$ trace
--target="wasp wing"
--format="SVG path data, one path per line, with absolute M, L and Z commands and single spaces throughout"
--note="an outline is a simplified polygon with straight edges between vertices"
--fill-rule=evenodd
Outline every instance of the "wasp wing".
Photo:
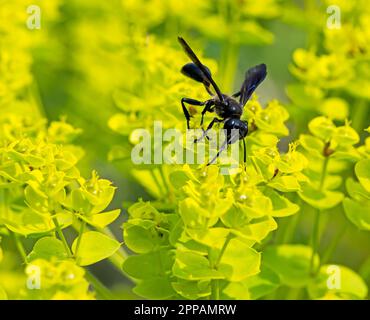
M 213 94 L 210 88 L 211 83 L 210 83 L 208 79 L 204 74 L 198 67 L 198 66 L 193 63 L 187 63 L 182 67 L 181 72 L 188 77 L 198 82 L 203 83 L 207 91 L 212 95 L 214 95 Z M 209 67 L 204 66 L 208 72 L 210 74 L 211 74 L 209 69 L 207 68 Z
M 240 93 L 240 103 L 243 107 L 244 106 L 260 83 L 264 80 L 267 74 L 266 64 L 261 64 L 251 68 L 246 72 L 245 79 L 243 83 L 241 89 L 239 94 L 239 92 L 233 96 L 238 96 Z
M 196 66 L 199 69 L 195 71 L 198 72 L 200 76 L 201 74 L 202 82 L 206 85 L 212 85 L 216 93 L 220 100 L 220 101 L 224 101 L 224 99 L 220 90 L 212 78 L 211 74 L 208 68 L 201 63 L 199 59 L 190 47 L 182 37 L 178 37 L 178 39 L 181 45 L 188 56 Z M 192 71 L 196 70 L 192 66 L 193 70 Z

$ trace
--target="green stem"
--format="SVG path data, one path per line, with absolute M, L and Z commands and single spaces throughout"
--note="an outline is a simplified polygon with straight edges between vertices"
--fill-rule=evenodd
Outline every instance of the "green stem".
M 90 284 L 94 287 L 95 290 L 102 299 L 107 300 L 113 300 L 114 298 L 109 289 L 97 278 L 92 274 L 89 270 L 85 269 L 86 273 L 86 278 Z
M 220 299 L 220 295 L 219 280 L 217 279 L 215 279 L 211 281 L 211 299 L 214 300 L 218 300 Z M 214 265 L 213 266 L 214 269 L 218 269 L 220 263 L 223 255 L 229 243 L 232 238 L 232 236 L 228 235 L 228 236 L 225 240 L 217 259 Z
M 282 243 L 291 243 L 295 234 L 295 232 L 297 228 L 299 222 L 301 208 L 300 210 L 292 216 L 294 217 L 290 217 L 290 220 L 285 232 L 283 235 Z M 299 205 L 300 209 L 303 205 L 301 198 L 297 198 L 299 199 L 295 202 Z
M 4 213 L 5 218 L 8 218 L 7 214 L 8 208 L 7 209 L 6 198 L 5 191 L 6 190 L 2 189 L 0 191 L 0 212 L 3 216 Z M 2 182 L 2 180 L 0 177 L 0 182 Z
M 26 264 L 27 262 L 27 255 L 22 242 L 21 241 L 18 235 L 14 232 L 12 233 L 13 235 L 14 241 L 18 251 L 19 251 L 20 254 L 24 263 Z
M 71 258 L 73 257 L 73 255 L 64 235 L 62 230 L 56 217 L 54 217 L 53 220 L 55 227 L 60 239 L 62 242 L 68 257 Z
M 323 255 L 322 259 L 321 260 L 321 264 L 325 264 L 329 261 L 333 254 L 340 240 L 343 236 L 346 230 L 347 226 L 347 224 L 344 224 L 344 225 L 336 235 L 335 237 L 328 246 L 326 250 Z
M 222 48 L 222 64 L 221 68 L 222 80 L 222 86 L 226 92 L 231 92 L 233 88 L 235 74 L 238 66 L 239 58 L 239 45 L 231 41 L 225 41 Z
M 301 298 L 302 288 L 290 288 L 285 298 L 285 300 L 299 300 L 300 296 Z
M 79 234 L 78 238 L 74 255 L 77 263 L 78 263 L 79 259 L 78 260 L 78 255 L 81 242 L 83 233 L 86 226 L 86 221 L 83 220 L 81 223 L 80 227 Z
M 163 166 L 163 165 L 159 167 L 159 170 L 161 178 L 163 182 L 164 187 L 166 190 L 168 196 L 172 199 L 172 195 L 169 184 L 168 185 L 167 179 L 164 173 Z
M 360 268 L 359 273 L 364 280 L 366 281 L 370 279 L 370 257 L 368 257 L 362 264 Z
M 174 202 L 174 195 L 172 191 L 171 187 L 169 184 L 164 172 L 163 165 L 159 167 L 160 177 L 161 175 L 161 180 L 163 181 L 163 185 L 166 191 L 166 195 L 168 199 L 167 198 L 167 202 L 172 203 Z
M 322 170 L 320 183 L 319 187 L 319 191 L 322 191 L 324 186 L 326 176 L 327 172 L 328 165 L 329 161 L 329 157 L 325 157 L 323 164 Z
M 122 267 L 125 260 L 123 257 L 116 253 L 114 254 L 108 258 L 108 259 L 117 270 L 127 278 L 133 282 L 134 283 L 136 283 L 136 281 L 123 271 Z
M 39 117 L 44 118 L 46 117 L 44 108 L 40 94 L 40 92 L 38 84 L 35 78 L 34 78 L 32 83 L 29 89 L 29 95 L 31 103 L 32 104 L 34 105 L 35 113 L 39 115 Z
M 235 75 L 238 65 L 239 59 L 240 45 L 234 38 L 234 27 L 238 20 L 240 20 L 239 8 L 236 6 L 235 1 L 225 0 L 220 0 L 219 3 L 218 9 L 227 26 L 228 30 L 228 35 L 223 42 L 221 50 L 221 62 L 220 67 L 221 79 L 222 87 L 225 92 L 230 92 L 233 88 Z
M 319 35 L 316 29 L 316 28 L 311 27 L 309 30 L 307 39 L 308 41 L 307 45 L 309 49 L 313 49 L 312 48 L 316 49 L 319 40 L 318 37 Z M 304 12 L 309 16 L 314 13 L 317 9 L 317 4 L 316 6 L 315 0 L 305 0 L 304 3 Z
M 310 273 L 313 277 L 316 273 L 315 266 L 314 264 L 315 260 L 315 256 L 318 252 L 319 245 L 320 239 L 320 219 L 322 212 L 323 211 L 317 210 L 314 223 L 312 235 L 312 253 L 310 265 Z M 324 186 L 325 180 L 327 174 L 327 170 L 329 161 L 329 157 L 325 156 L 322 168 L 321 178 L 320 180 L 319 191 L 322 191 Z M 320 261 L 318 267 L 317 265 L 317 270 L 319 270 L 320 266 Z
M 315 264 L 314 266 L 315 259 L 315 255 L 316 255 L 318 250 L 319 236 L 319 228 L 321 212 L 320 210 L 317 210 L 315 217 L 314 225 L 313 227 L 311 243 L 312 248 L 312 252 L 310 264 L 310 274 L 313 275 L 315 274 Z
M 213 279 L 211 283 L 211 299 L 214 300 L 218 300 L 220 299 L 220 295 L 219 280 L 217 279 Z
M 7 190 L 1 189 L 0 190 L 0 213 L 4 216 L 2 217 L 8 219 L 9 210 Z M 14 232 L 12 232 L 13 238 L 18 251 L 24 263 L 27 263 L 27 255 L 22 242 L 21 241 L 18 235 Z
M 151 175 L 155 183 L 158 187 L 160 193 L 160 197 L 164 197 L 163 198 L 166 196 L 166 192 L 163 188 L 163 186 L 160 182 L 154 171 L 155 170 L 150 170 Z
M 217 269 L 221 261 L 223 255 L 229 243 L 232 238 L 233 237 L 228 236 L 225 241 L 222 248 L 221 249 L 220 253 L 217 260 L 215 264 L 215 268 Z
M 366 128 L 364 127 L 369 124 L 365 123 L 366 122 L 368 118 L 368 114 L 369 108 L 365 99 L 363 99 L 357 101 L 357 105 L 355 104 L 353 108 L 354 108 L 354 110 L 352 120 L 352 126 L 357 132 L 361 132 L 361 131 Z

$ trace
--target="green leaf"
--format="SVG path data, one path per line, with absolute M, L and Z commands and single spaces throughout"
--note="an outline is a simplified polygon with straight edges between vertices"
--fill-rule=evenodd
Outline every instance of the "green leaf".
M 323 189 L 327 189 L 332 190 L 339 188 L 342 184 L 342 177 L 338 175 L 327 174 L 323 185 Z M 318 178 L 316 182 L 315 180 L 315 184 L 317 185 L 318 188 L 320 185 L 320 174 L 318 174 Z
M 91 225 L 95 227 L 102 228 L 104 228 L 111 223 L 117 219 L 120 214 L 121 210 L 120 209 L 116 209 L 111 211 L 99 213 L 90 216 L 86 216 L 82 215 L 79 217 Z
M 268 183 L 268 187 L 269 186 L 279 191 L 284 192 L 290 192 L 299 191 L 301 188 L 299 183 L 296 177 L 294 176 L 288 175 L 290 176 L 282 176 L 274 177 L 272 181 Z
M 280 276 L 281 283 L 295 288 L 304 287 L 311 281 L 310 271 L 312 251 L 312 248 L 304 245 L 279 245 L 277 246 L 271 246 L 266 248 L 262 255 L 262 264 L 267 266 Z M 315 253 L 314 264 L 315 268 L 319 262 L 319 256 Z
M 319 138 L 309 135 L 303 135 L 305 134 L 301 135 L 300 136 L 299 140 L 302 147 L 309 153 L 314 156 L 318 158 L 322 158 L 323 157 L 324 143 Z
M 107 258 L 114 254 L 120 247 L 120 243 L 113 239 L 99 232 L 91 231 L 83 233 L 80 244 L 78 254 L 77 260 L 80 266 L 90 265 Z M 74 254 L 76 249 L 78 239 L 78 236 L 72 244 L 72 250 Z
M 145 279 L 158 277 L 163 276 L 171 271 L 174 261 L 174 256 L 173 252 L 168 250 L 163 249 L 158 251 L 157 251 L 139 255 L 134 255 L 130 256 L 124 261 L 123 266 L 123 270 L 128 274 L 133 277 L 137 279 Z
M 236 238 L 230 240 L 223 254 L 219 265 L 218 270 L 224 274 L 226 278 L 230 281 L 240 281 L 252 275 L 257 274 L 260 270 L 261 255 L 257 251 L 250 247 L 242 241 Z
M 251 160 L 256 172 L 262 176 L 264 180 L 268 181 L 273 177 L 275 169 L 271 166 L 265 164 L 264 162 L 260 157 L 260 155 L 256 155 L 258 156 L 250 156 L 249 159 Z
M 228 282 L 225 287 L 222 291 L 223 296 L 225 294 L 227 299 L 244 300 L 248 300 L 251 298 L 248 290 L 243 283 L 239 282 Z
M 32 251 L 28 256 L 27 260 L 30 261 L 38 259 L 42 259 L 50 261 L 54 257 L 60 260 L 67 258 L 67 255 L 63 243 L 59 240 L 53 237 L 45 237 L 38 240 L 35 244 Z
M 73 189 L 71 193 L 71 201 L 72 207 L 75 211 L 80 212 L 87 214 L 89 214 L 91 209 L 91 205 L 89 201 L 80 189 Z
M 349 109 L 347 101 L 343 99 L 336 97 L 332 97 L 324 100 L 324 101 L 320 106 L 320 112 L 325 115 L 331 119 L 336 120 L 344 120 L 348 118 L 348 109 Z
M 25 207 L 18 212 L 9 211 L 9 218 L 5 220 L 6 227 L 10 230 L 17 233 L 27 236 L 32 234 L 36 234 L 45 233 L 50 231 L 54 229 L 54 227 L 50 215 L 41 214 L 29 208 Z
M 234 235 L 240 236 L 247 245 L 252 243 L 253 244 L 256 242 L 261 242 L 269 233 L 277 228 L 277 224 L 275 220 L 270 215 L 266 215 L 256 219 L 249 220 L 251 221 L 246 225 L 238 227 L 231 231 Z M 250 241 L 245 241 L 246 238 Z
M 241 214 L 241 213 L 250 220 L 251 219 L 255 219 L 262 218 L 267 215 L 271 214 L 273 210 L 272 202 L 270 198 L 264 195 L 260 194 L 255 194 L 257 195 L 250 195 L 248 203 L 248 205 L 245 205 L 241 204 L 236 206 L 234 205 L 235 209 L 240 211 L 236 214 Z
M 368 192 L 370 192 L 370 159 L 364 159 L 360 161 L 355 165 L 355 171 L 356 175 L 359 180 L 361 184 L 367 191 Z
M 253 143 L 257 144 L 264 147 L 271 147 L 271 148 L 275 147 L 279 140 L 276 135 L 268 133 L 264 132 L 266 131 L 256 130 L 258 131 L 253 132 L 253 134 L 247 136 L 246 139 L 247 139 Z
M 249 221 L 248 216 L 244 214 L 240 214 L 244 211 L 242 211 L 242 207 L 246 207 L 243 205 L 238 203 L 234 203 L 232 207 L 221 217 L 222 222 L 228 227 L 231 228 L 240 228 L 246 225 Z
M 358 134 L 354 129 L 347 125 L 343 126 L 341 126 L 336 128 L 333 134 L 333 139 L 341 146 L 350 146 L 359 142 L 360 138 Z
M 370 230 L 370 201 L 362 202 L 358 202 L 348 198 L 344 198 L 343 205 L 345 213 L 347 217 L 355 226 L 361 230 Z
M 336 129 L 334 124 L 333 123 L 330 119 L 326 117 L 320 116 L 321 117 L 317 117 L 310 121 L 308 125 L 309 129 L 313 135 L 323 140 L 324 141 L 326 141 L 331 140 L 330 139 L 333 134 L 335 129 Z
M 368 289 L 364 280 L 355 272 L 347 267 L 339 265 L 323 265 L 320 269 L 318 276 L 315 279 L 308 287 L 309 296 L 313 299 L 339 298 L 344 299 L 364 299 L 367 297 Z
M 264 193 L 271 199 L 273 206 L 273 210 L 271 214 L 274 217 L 284 217 L 292 215 L 298 212 L 300 208 L 299 206 L 293 203 L 285 197 L 270 189 L 266 189 Z
M 116 113 L 109 119 L 108 124 L 109 128 L 118 133 L 125 136 L 130 134 L 134 128 L 132 125 L 132 120 L 130 123 L 129 115 L 126 115 L 122 113 Z
M 338 160 L 343 162 L 341 163 L 354 163 L 360 160 L 362 158 L 361 157 L 356 149 L 352 146 L 341 146 L 339 145 L 331 156 L 332 161 L 333 160 Z
M 44 213 L 48 212 L 48 197 L 41 191 L 37 185 L 38 184 L 32 182 L 32 186 L 28 185 L 24 190 L 25 199 L 28 205 L 37 212 Z
M 24 160 L 26 160 L 29 164 L 30 165 L 34 167 L 38 168 L 45 165 L 45 159 L 41 158 L 43 157 L 32 155 L 33 154 L 28 154 L 24 156 Z
M 78 160 L 75 155 L 70 152 L 65 151 L 63 155 L 65 157 L 62 159 L 55 159 L 55 163 L 58 170 L 62 171 L 66 171 L 72 168 L 77 164 Z
M 180 240 L 181 241 L 176 244 L 176 248 L 183 251 L 190 251 L 194 253 L 201 254 L 199 255 L 205 256 L 209 254 L 209 247 L 200 243 L 196 241 L 191 239 L 189 241 L 187 236 L 183 236 Z
M 351 81 L 348 84 L 345 88 L 350 94 L 360 98 L 370 100 L 370 81 L 363 77 L 359 77 L 358 79 L 355 78 Z
M 300 172 L 305 168 L 307 167 L 308 163 L 308 161 L 305 156 L 301 153 L 297 151 L 292 151 L 285 154 L 281 155 L 280 159 L 277 161 L 276 166 L 279 171 L 279 172 L 289 174 Z
M 161 215 L 155 207 L 149 202 L 145 202 L 141 200 L 131 205 L 128 209 L 128 211 L 130 218 L 140 219 L 151 220 L 159 221 Z
M 154 299 L 152 300 L 161 299 L 168 299 L 175 295 L 176 293 L 172 287 L 170 279 L 168 277 L 160 276 L 162 277 L 146 279 L 140 282 L 134 287 L 133 292 L 140 296 L 141 296 L 147 299 Z
M 172 285 L 175 291 L 180 295 L 187 299 L 193 300 L 203 298 L 210 296 L 211 292 L 211 290 L 210 281 L 206 280 L 207 281 L 190 281 L 179 279 L 177 281 L 172 283 Z
M 230 231 L 229 229 L 223 228 L 211 228 L 207 229 L 187 229 L 186 231 L 189 236 L 193 239 L 200 243 L 208 246 L 212 248 L 218 248 L 220 249 L 224 242 Z
M 223 274 L 220 272 L 211 268 L 210 265 L 209 260 L 205 257 L 199 254 L 193 252 L 189 252 L 178 250 L 177 249 L 175 263 L 173 267 L 173 275 L 181 279 L 188 280 L 199 280 L 220 279 L 224 278 Z
M 205 222 L 210 226 L 216 223 L 217 219 L 210 219 L 210 211 L 205 209 L 201 207 L 195 199 L 189 197 L 179 202 L 179 212 L 182 219 L 186 227 L 193 228 L 205 226 Z
M 280 283 L 280 279 L 278 275 L 273 271 L 267 267 L 262 264 L 261 267 L 261 272 L 256 275 L 247 278 L 242 281 L 244 287 L 249 291 L 250 299 L 255 300 L 273 292 L 279 287 Z
M 265 206 L 265 210 L 262 210 L 261 213 L 256 216 L 255 210 L 239 203 L 234 204 L 227 212 L 222 218 L 222 222 L 228 227 L 231 228 L 230 232 L 243 238 L 243 241 L 252 245 L 257 241 L 258 243 L 267 236 L 269 232 L 276 229 L 277 225 L 275 221 L 268 213 L 272 212 L 272 207 L 271 200 L 267 197 L 264 196 L 258 199 L 267 199 L 269 202 L 269 206 Z M 258 201 L 262 209 L 263 205 L 263 201 Z
M 183 187 L 186 183 L 186 182 L 190 180 L 189 176 L 187 175 L 185 171 L 181 170 L 177 171 L 175 171 L 170 174 L 169 178 L 170 182 L 174 188 L 179 189 Z
M 181 237 L 183 233 L 184 229 L 184 225 L 181 219 L 177 216 L 177 222 L 171 226 L 170 231 L 169 237 L 169 241 L 172 246 L 175 246 L 178 241 Z
M 299 195 L 305 202 L 318 209 L 324 210 L 332 208 L 336 206 L 341 203 L 344 197 L 343 193 L 335 191 L 331 191 L 327 190 L 320 191 L 314 188 L 308 184 L 307 184 L 302 187 L 302 191 L 298 193 Z
M 366 191 L 360 183 L 353 180 L 355 179 L 351 178 L 348 178 L 346 181 L 346 189 L 349 195 L 354 199 L 358 201 L 363 201 L 370 200 L 370 193 Z
M 124 230 L 123 235 L 125 243 L 129 249 L 137 253 L 146 253 L 152 251 L 163 243 L 165 239 L 164 238 L 162 233 L 156 228 L 156 224 L 154 221 L 146 220 L 134 219 L 130 219 L 129 222 L 124 223 Z

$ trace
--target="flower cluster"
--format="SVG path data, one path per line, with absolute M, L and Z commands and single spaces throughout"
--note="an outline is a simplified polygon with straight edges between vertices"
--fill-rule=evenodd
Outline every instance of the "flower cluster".
M 14 235 L 19 247 L 22 248 L 20 237 L 24 236 L 39 239 L 34 245 L 32 252 L 27 257 L 23 248 L 26 270 L 38 268 L 42 290 L 37 293 L 31 290 L 24 290 L 20 294 L 30 298 L 44 299 L 71 298 L 85 299 L 93 296 L 88 291 L 89 284 L 84 278 L 85 271 L 80 266 L 89 265 L 111 256 L 121 246 L 117 241 L 100 232 L 81 229 L 71 248 L 65 240 L 62 230 L 73 225 L 88 225 L 97 230 L 101 230 L 116 219 L 120 215 L 120 210 L 103 212 L 112 200 L 115 190 L 110 181 L 99 178 L 94 171 L 90 179 L 85 179 L 80 173 L 76 165 L 84 153 L 81 148 L 71 144 L 72 140 L 81 132 L 65 122 L 53 122 L 47 127 L 44 121 L 35 122 L 28 118 L 13 115 L 0 120 L 0 174 L 1 196 L 0 227 L 5 236 Z M 102 247 L 91 252 L 91 248 L 96 246 L 98 242 Z M 56 232 L 60 239 L 55 236 Z
M 363 129 L 367 123 L 363 122 L 368 111 L 367 101 L 369 97 L 367 88 L 369 87 L 369 64 L 368 60 L 369 52 L 369 11 L 366 1 L 337 1 L 331 15 L 325 10 L 333 3 L 329 1 L 322 1 L 321 5 L 312 5 L 304 11 L 308 16 L 302 15 L 303 11 L 297 7 L 291 7 L 290 11 L 299 19 L 310 16 L 303 24 L 311 20 L 309 45 L 307 49 L 297 49 L 293 56 L 293 63 L 290 67 L 291 72 L 301 82 L 292 84 L 287 87 L 287 94 L 294 104 L 294 108 L 304 108 L 329 117 L 335 120 L 344 120 L 351 117 L 357 130 Z M 354 15 L 357 19 L 351 19 Z M 334 22 L 338 24 L 333 26 Z
M 288 199 L 290 194 L 301 190 L 301 186 L 308 178 L 301 172 L 308 164 L 302 153 L 296 150 L 296 144 L 291 144 L 288 153 L 280 153 L 276 146 L 279 136 L 287 135 L 288 131 L 284 123 L 288 117 L 285 109 L 276 101 L 270 102 L 264 110 L 255 98 L 246 105 L 246 117 L 252 125 L 253 131 L 247 139 L 249 157 L 246 166 L 237 173 L 227 176 L 220 174 L 220 167 L 212 166 L 202 169 L 187 165 L 169 171 L 169 191 L 175 198 L 175 206 L 167 208 L 166 212 L 150 203 L 141 201 L 128 208 L 129 220 L 123 225 L 125 243 L 129 249 L 139 255 L 130 256 L 125 262 L 123 268 L 129 275 L 140 280 L 133 292 L 144 297 L 160 299 L 178 297 L 193 299 L 208 297 L 233 299 L 258 298 L 276 289 L 279 284 L 279 276 L 261 262 L 261 253 L 256 250 L 257 245 L 266 242 L 270 233 L 278 227 L 275 219 L 296 214 L 300 207 Z M 158 260 L 158 268 L 149 273 L 141 271 L 145 265 L 152 265 Z M 257 287 L 261 281 L 266 282 L 266 287 L 262 289 Z

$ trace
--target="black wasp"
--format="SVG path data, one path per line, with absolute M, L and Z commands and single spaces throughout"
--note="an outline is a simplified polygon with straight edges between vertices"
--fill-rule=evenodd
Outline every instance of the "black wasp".
M 203 102 L 189 98 L 181 98 L 182 107 L 187 123 L 187 128 L 189 129 L 190 114 L 184 103 L 195 106 L 204 106 L 201 116 L 201 128 L 203 125 L 204 115 L 208 112 L 214 112 L 219 116 L 214 118 L 203 132 L 202 136 L 194 141 L 195 143 L 207 136 L 208 131 L 212 128 L 215 123 L 224 123 L 223 127 L 226 131 L 226 138 L 217 154 L 207 165 L 212 164 L 227 146 L 243 138 L 244 154 L 244 162 L 246 162 L 246 155 L 245 138 L 248 132 L 248 122 L 240 119 L 242 115 L 244 106 L 260 83 L 265 79 L 267 73 L 265 64 L 257 65 L 247 70 L 244 81 L 239 91 L 231 96 L 222 94 L 212 77 L 209 68 L 202 64 L 196 55 L 183 38 L 178 37 L 179 42 L 192 62 L 187 64 L 182 67 L 181 72 L 185 75 L 196 81 L 203 83 L 207 92 L 213 97 Z M 238 135 L 232 135 L 232 129 L 237 129 Z M 212 92 L 211 86 L 216 91 Z M 239 97 L 239 102 L 235 99 Z

